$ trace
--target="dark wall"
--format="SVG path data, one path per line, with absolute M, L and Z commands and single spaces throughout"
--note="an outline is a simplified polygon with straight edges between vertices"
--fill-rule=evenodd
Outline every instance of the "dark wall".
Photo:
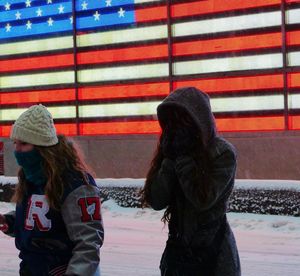
M 244 179 L 289 179 L 300 180 L 300 132 L 274 132 L 272 133 L 263 133 L 259 134 L 255 133 L 251 134 L 226 135 L 228 140 L 235 145 L 238 151 L 238 167 L 237 178 Z
M 226 133 L 222 135 L 232 143 L 237 148 L 238 154 L 238 167 L 237 178 L 266 179 L 300 179 L 300 132 L 266 132 L 264 133 Z M 142 178 L 145 176 L 157 144 L 157 135 L 143 136 L 134 136 L 103 136 L 75 137 L 73 138 L 80 146 L 87 162 L 99 178 Z M 10 176 L 15 175 L 17 168 L 12 153 L 13 149 L 12 144 L 9 140 L 5 139 L 4 155 L 5 175 Z

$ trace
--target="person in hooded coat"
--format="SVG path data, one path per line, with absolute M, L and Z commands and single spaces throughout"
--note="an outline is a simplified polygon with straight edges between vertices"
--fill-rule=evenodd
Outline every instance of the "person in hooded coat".
M 157 111 L 158 119 L 162 130 L 157 149 L 146 179 L 145 185 L 142 191 L 142 203 L 144 207 L 150 206 L 157 211 L 166 208 L 162 221 L 168 223 L 169 233 L 165 249 L 160 262 L 161 275 L 166 276 L 176 275 L 181 276 L 237 276 L 241 275 L 240 261 L 234 236 L 226 218 L 226 212 L 228 199 L 233 189 L 236 169 L 236 151 L 230 143 L 217 135 L 214 117 L 211 111 L 209 96 L 192 86 L 175 90 L 158 106 Z

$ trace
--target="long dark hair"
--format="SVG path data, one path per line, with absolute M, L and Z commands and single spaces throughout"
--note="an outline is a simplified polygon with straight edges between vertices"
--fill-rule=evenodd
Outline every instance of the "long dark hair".
M 58 144 L 48 147 L 34 146 L 40 153 L 43 159 L 42 164 L 47 181 L 45 188 L 45 194 L 51 208 L 60 209 L 60 200 L 63 195 L 64 189 L 67 183 L 62 179 L 64 172 L 69 171 L 78 174 L 87 185 L 88 181 L 86 172 L 90 170 L 84 162 L 79 149 L 71 140 L 62 135 L 58 135 Z M 22 201 L 27 189 L 27 185 L 24 172 L 21 167 L 18 173 L 18 182 L 12 201 L 19 203 Z
M 208 168 L 208 162 L 207 153 L 202 141 L 200 129 L 196 138 L 197 140 L 195 144 L 191 154 L 196 163 L 199 168 L 195 173 L 195 175 L 192 175 L 194 187 L 193 186 L 194 191 L 202 202 L 206 202 L 209 189 L 208 183 L 205 177 L 205 172 Z M 164 134 L 165 125 L 162 122 L 162 133 L 159 138 L 157 146 L 151 163 L 150 168 L 147 174 L 145 184 L 141 192 L 141 197 L 142 207 L 149 207 L 151 204 L 151 185 L 154 178 L 161 166 L 164 157 L 161 146 Z M 190 127 L 191 117 L 187 114 L 182 112 L 181 111 L 179 115 L 177 111 L 174 118 L 167 118 L 170 120 L 180 120 L 182 126 Z M 170 220 L 171 213 L 175 203 L 175 198 L 177 195 L 177 193 L 173 193 L 170 205 L 166 209 L 162 218 L 162 221 L 165 223 Z M 196 125 L 192 127 L 196 129 Z

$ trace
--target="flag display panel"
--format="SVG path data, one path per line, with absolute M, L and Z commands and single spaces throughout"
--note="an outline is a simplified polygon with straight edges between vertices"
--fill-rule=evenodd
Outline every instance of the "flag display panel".
M 187 1 L 115 0 L 98 1 L 92 0 L 0 0 L 0 136 L 8 137 L 12 122 L 29 106 L 38 102 L 46 105 L 53 114 L 58 131 L 70 135 L 151 134 L 161 132 L 156 116 L 156 107 L 173 89 L 185 86 L 194 86 L 209 94 L 218 129 L 223 132 L 258 131 L 283 131 L 300 129 L 300 0 L 260 0 L 250 1 L 234 0 L 230 1 L 216 0 Z

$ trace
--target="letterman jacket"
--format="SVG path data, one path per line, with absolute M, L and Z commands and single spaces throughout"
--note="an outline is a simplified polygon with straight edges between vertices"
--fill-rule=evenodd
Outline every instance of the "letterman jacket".
M 61 210 L 55 210 L 50 208 L 44 194 L 44 187 L 38 186 L 31 183 L 27 193 L 22 202 L 16 206 L 16 211 L 6 214 L 6 219 L 9 226 L 8 235 L 15 237 L 15 243 L 20 252 L 19 256 L 21 260 L 20 267 L 20 275 L 41 276 L 52 275 L 58 276 L 62 275 L 71 276 L 80 275 L 89 276 L 96 275 L 100 260 L 100 248 L 103 244 L 104 232 L 101 214 L 101 204 L 99 190 L 92 176 L 88 175 L 88 180 L 90 185 L 86 185 L 83 180 L 78 174 L 70 173 L 66 173 L 63 179 L 67 182 L 61 204 Z

